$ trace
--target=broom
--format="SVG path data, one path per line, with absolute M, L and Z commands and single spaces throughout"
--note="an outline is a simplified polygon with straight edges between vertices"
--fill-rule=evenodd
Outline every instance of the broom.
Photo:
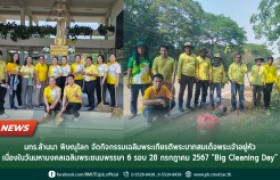
M 57 113 L 55 121 L 55 125 L 58 126 L 63 122 L 63 116 L 62 118 L 63 111 L 62 110 L 58 113 Z M 67 107 L 68 103 L 69 102 L 67 102 L 64 108 L 61 109 L 63 109 Z
M 123 110 L 122 109 L 118 107 L 117 102 L 117 88 L 115 85 L 115 107 L 113 109 L 112 113 L 112 117 L 121 118 L 123 115 Z
M 104 85 L 101 85 L 101 102 L 96 108 L 97 111 L 102 112 L 112 112 L 112 108 L 108 105 L 105 105 L 104 102 L 104 92 L 103 88 L 104 90 Z

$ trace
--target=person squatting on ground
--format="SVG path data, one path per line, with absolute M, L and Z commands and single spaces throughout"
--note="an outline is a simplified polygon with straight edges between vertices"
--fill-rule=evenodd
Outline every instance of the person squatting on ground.
M 153 77 L 153 85 L 146 89 L 145 93 L 143 97 L 143 101 L 142 103 L 144 106 L 143 114 L 147 119 L 148 123 L 152 123 L 153 118 L 156 117 L 161 118 L 168 114 L 173 108 L 175 105 L 174 97 L 170 90 L 164 85 L 164 79 L 162 75 L 160 74 L 155 74 Z
M 81 109 L 82 101 L 82 92 L 81 87 L 77 84 L 75 84 L 74 77 L 74 75 L 70 74 L 67 77 L 67 85 L 64 90 L 64 94 L 62 104 L 62 112 L 65 114 L 74 116 L 74 121 L 79 121 L 79 115 L 80 117 L 79 110 Z
M 59 111 L 61 106 L 60 104 L 61 92 L 61 88 L 56 85 L 56 78 L 54 77 L 50 77 L 49 80 L 49 86 L 47 86 L 44 90 L 44 104 L 45 104 L 44 108 L 46 115 L 40 120 L 40 124 L 41 123 L 45 122 L 49 120 L 53 112 L 56 115 L 58 111 Z

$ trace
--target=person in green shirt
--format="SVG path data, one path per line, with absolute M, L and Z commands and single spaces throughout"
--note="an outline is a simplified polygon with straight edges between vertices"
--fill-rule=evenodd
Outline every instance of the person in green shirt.
M 250 77 L 250 85 L 254 86 L 253 87 L 253 98 L 254 106 L 259 106 L 261 105 L 261 101 L 263 88 L 265 84 L 265 68 L 262 64 L 264 60 L 264 58 L 258 57 L 255 60 L 256 64 L 252 67 Z
M 168 47 L 164 45 L 161 45 L 160 50 L 160 56 L 156 57 L 153 62 L 153 66 L 152 71 L 153 69 L 153 74 L 159 74 L 163 75 L 164 79 L 164 84 L 170 91 L 174 91 L 170 89 L 172 88 L 172 83 L 174 80 L 172 79 L 174 70 L 174 60 L 173 58 L 168 56 Z
M 240 112 L 244 112 L 245 109 L 244 104 L 245 99 L 244 96 L 244 78 L 247 73 L 247 66 L 243 61 L 242 63 L 242 58 L 240 54 L 236 54 L 235 57 L 235 62 L 232 63 L 229 68 L 228 74 L 231 84 L 231 111 L 235 111 L 237 108 L 236 96 L 238 91 L 239 99 L 239 106 Z
M 148 48 L 144 42 L 142 41 L 138 41 L 135 49 L 132 56 L 130 58 L 128 62 L 128 66 L 127 77 L 128 79 L 127 86 L 130 90 L 131 88 L 131 98 L 130 105 L 132 117 L 131 115 L 130 119 L 131 119 L 135 117 L 137 115 L 138 111 L 137 105 L 138 101 L 139 91 L 141 91 L 142 96 L 143 96 L 146 89 L 150 86 L 152 74 L 152 64 L 148 54 Z

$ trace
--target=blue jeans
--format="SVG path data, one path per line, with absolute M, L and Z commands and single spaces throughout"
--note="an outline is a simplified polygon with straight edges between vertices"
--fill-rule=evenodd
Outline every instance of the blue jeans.
M 136 115 L 138 111 L 137 105 L 138 101 L 139 92 L 140 90 L 143 97 L 145 90 L 151 85 L 149 84 L 132 84 L 131 87 L 131 114 Z
M 244 84 L 232 83 L 231 84 L 231 104 L 232 108 L 236 109 L 237 107 L 237 105 L 236 96 L 238 92 L 239 98 L 239 108 L 240 110 L 244 110 L 244 101 L 245 103 L 244 94 Z
M 167 104 L 165 107 L 161 105 L 146 106 L 143 111 L 143 115 L 146 117 L 148 122 L 150 123 L 152 121 L 153 117 L 158 116 L 163 116 L 170 112 L 174 107 L 175 106 L 175 102 L 174 100 L 170 102 L 170 100 L 166 100 L 166 104 Z
M 214 94 L 216 89 L 217 99 L 217 106 L 220 106 L 221 104 L 221 97 L 222 99 L 221 95 L 221 91 L 222 83 L 212 83 L 210 89 L 210 96 L 211 106 L 214 106 Z

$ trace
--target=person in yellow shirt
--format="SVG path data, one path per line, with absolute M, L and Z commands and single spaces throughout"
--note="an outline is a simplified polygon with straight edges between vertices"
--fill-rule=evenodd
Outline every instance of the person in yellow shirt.
M 202 108 L 206 106 L 206 100 L 207 96 L 208 88 L 210 81 L 211 62 L 209 58 L 207 58 L 207 54 L 208 52 L 206 48 L 202 48 L 199 53 L 201 54 L 197 57 L 197 76 L 196 83 L 195 100 L 195 104 L 194 102 L 195 107 L 197 107 L 200 94 L 201 90 L 202 92 L 202 96 L 201 100 L 200 105 Z
M 80 86 L 76 84 L 75 83 L 73 74 L 69 74 L 67 77 L 67 85 L 64 90 L 64 92 L 62 104 L 62 111 L 64 114 L 73 115 L 74 115 L 74 119 L 76 122 L 80 119 L 79 118 L 80 115 L 78 111 L 81 109 L 82 101 L 82 91 Z
M 61 105 L 60 106 L 61 88 L 56 85 L 56 78 L 54 77 L 50 77 L 49 80 L 49 86 L 47 86 L 44 90 L 44 98 L 45 110 L 46 114 L 40 121 L 40 123 L 42 123 L 48 120 L 49 120 L 50 117 L 52 112 L 56 114 L 60 109 Z
M 153 74 L 162 74 L 164 78 L 164 84 L 171 92 L 172 84 L 173 78 L 172 80 L 174 69 L 174 60 L 173 58 L 168 56 L 168 47 L 163 45 L 160 48 L 160 56 L 156 57 L 153 62 L 153 68 L 152 66 Z
M 81 55 L 76 55 L 75 58 L 75 64 L 74 62 L 71 66 L 71 71 L 73 74 L 75 78 L 75 83 L 79 85 L 82 89 L 83 87 L 83 76 L 85 68 L 81 61 Z
M 88 101 L 89 103 L 88 107 L 89 107 L 88 111 L 93 111 L 95 106 L 95 99 L 94 95 L 97 83 L 96 80 L 98 75 L 98 71 L 97 67 L 93 64 L 92 63 L 92 57 L 87 57 L 86 60 L 86 65 L 84 75 L 84 89 L 88 97 Z
M 175 105 L 174 97 L 170 90 L 164 85 L 164 79 L 163 75 L 159 74 L 155 74 L 153 77 L 153 85 L 146 89 L 145 93 L 143 97 L 142 103 L 144 106 L 143 114 L 146 117 L 149 124 L 152 123 L 154 117 L 158 117 L 162 118 L 172 110 Z
M 214 59 L 210 73 L 211 86 L 210 87 L 210 96 L 211 106 L 214 110 L 215 109 L 214 94 L 216 89 L 217 101 L 217 107 L 219 107 L 221 105 L 222 95 L 221 91 L 223 83 L 227 82 L 226 81 L 226 73 L 224 69 L 224 67 L 222 63 L 222 58 L 220 54 L 215 54 L 214 57 Z
M 236 95 L 238 91 L 239 99 L 239 108 L 241 113 L 243 113 L 245 111 L 244 102 L 245 101 L 244 94 L 244 78 L 247 73 L 247 66 L 243 61 L 242 63 L 242 58 L 240 54 L 236 53 L 238 54 L 235 54 L 235 62 L 232 63 L 229 68 L 228 73 L 229 79 L 231 83 L 231 111 L 235 111 L 237 109 L 236 96 Z
M 4 106 L 5 102 L 5 97 L 7 92 L 8 86 L 8 76 L 7 71 L 6 64 L 2 59 L 2 54 L 3 56 L 1 49 L 0 51 L 0 118 L 8 118 L 9 116 L 5 114 L 5 110 Z
M 253 66 L 252 67 L 250 77 L 250 83 L 253 87 L 253 100 L 254 106 L 259 106 L 261 105 L 261 101 L 263 89 L 265 82 L 265 68 L 262 64 L 264 60 L 264 59 L 260 57 L 256 57 L 255 62 L 256 60 L 256 64 Z
M 54 77 L 56 80 L 56 85 L 60 87 L 61 88 L 62 88 L 62 84 L 61 80 L 62 82 L 61 76 L 62 78 L 62 69 L 60 65 L 58 63 L 58 57 L 54 56 L 53 58 L 52 56 L 52 64 L 49 68 L 48 75 L 50 77 Z
M 192 54 L 192 50 L 194 47 L 190 42 L 186 42 L 184 45 L 184 50 L 185 52 L 180 55 L 178 65 L 178 80 L 180 84 L 179 98 L 179 109 L 180 113 L 185 111 L 182 106 L 183 106 L 183 100 L 184 92 L 187 85 L 188 87 L 187 103 L 186 107 L 190 110 L 195 109 L 191 106 L 191 102 L 193 91 L 193 86 L 195 82 L 197 75 L 197 58 Z
M 274 58 L 272 57 L 268 57 L 267 59 L 267 63 L 264 65 L 265 69 L 265 83 L 263 91 L 264 96 L 263 100 L 264 102 L 264 106 L 266 109 L 270 107 L 271 95 L 273 87 L 273 84 L 277 82 L 277 69 L 275 65 L 273 65 Z
M 18 53 L 14 53 L 12 57 L 13 61 L 7 64 L 7 68 L 9 84 L 9 92 L 10 108 L 13 109 L 17 109 L 19 108 L 15 106 L 15 101 L 14 103 L 15 95 L 17 98 L 18 106 L 22 106 L 22 97 L 21 99 L 22 86 L 20 74 L 20 62 L 19 55 Z
M 108 71 L 107 82 L 107 86 L 110 96 L 111 101 L 110 105 L 111 107 L 115 107 L 116 103 L 116 98 L 115 93 L 116 95 L 116 89 L 118 88 L 121 74 L 121 67 L 119 63 L 118 63 L 115 55 L 113 54 L 112 54 L 109 59 L 111 61 L 107 64 L 108 66 Z
M 31 109 L 33 108 L 32 105 L 33 87 L 35 83 L 34 74 L 35 76 L 35 70 L 33 65 L 33 61 L 31 56 L 27 56 L 24 63 L 24 66 L 21 67 L 20 71 L 22 78 L 22 100 L 23 106 L 26 110 L 27 108 Z
M 45 104 L 42 104 L 43 98 L 43 93 L 45 88 L 48 84 L 48 67 L 46 63 L 45 64 L 45 60 L 44 56 L 40 56 L 39 58 L 39 62 L 40 63 L 36 64 L 35 68 L 36 86 L 36 101 L 37 107 L 43 106 Z

